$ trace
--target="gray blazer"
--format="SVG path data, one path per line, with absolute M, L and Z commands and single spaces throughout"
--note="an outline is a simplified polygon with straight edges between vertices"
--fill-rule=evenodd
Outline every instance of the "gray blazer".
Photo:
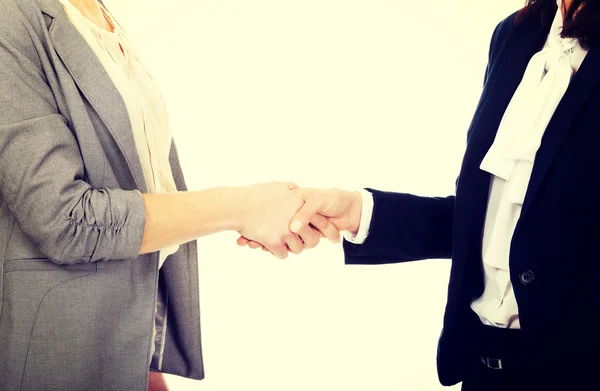
M 67 18 L 58 0 L 0 0 L 0 390 L 113 390 L 146 391 L 148 369 L 196 379 L 203 379 L 200 330 L 196 242 L 185 243 L 159 270 L 157 253 L 139 256 L 146 214 L 141 196 L 147 189 L 124 102 L 95 55 Z M 171 163 L 178 189 L 186 189 L 174 145 L 171 151 Z M 156 338 L 152 337 L 153 324 L 157 329 Z M 156 351 L 151 358 L 152 343 Z

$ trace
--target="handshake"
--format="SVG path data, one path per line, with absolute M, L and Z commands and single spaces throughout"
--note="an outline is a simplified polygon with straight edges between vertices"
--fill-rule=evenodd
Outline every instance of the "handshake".
M 323 237 L 337 243 L 341 242 L 340 231 L 357 232 L 360 224 L 362 201 L 360 192 L 353 192 L 336 189 L 301 188 L 292 183 L 273 182 L 253 185 L 246 188 L 240 219 L 240 223 L 236 230 L 241 235 L 237 242 L 241 246 L 247 246 L 253 249 L 261 248 L 280 259 L 286 258 L 290 252 L 298 255 L 306 248 L 315 248 Z

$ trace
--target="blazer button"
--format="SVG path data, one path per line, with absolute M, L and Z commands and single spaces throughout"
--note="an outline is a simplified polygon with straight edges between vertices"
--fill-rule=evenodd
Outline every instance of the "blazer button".
M 519 275 L 520 282 L 524 285 L 527 285 L 531 283 L 534 279 L 534 275 L 532 271 L 528 270 L 527 270 L 523 272 Z

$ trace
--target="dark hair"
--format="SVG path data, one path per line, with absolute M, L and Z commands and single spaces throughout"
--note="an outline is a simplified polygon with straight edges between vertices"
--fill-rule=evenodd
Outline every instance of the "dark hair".
M 593 45 L 600 42 L 600 0 L 572 0 L 572 4 L 566 13 L 563 26 L 562 36 L 565 38 L 577 38 L 583 48 L 588 49 Z M 526 6 L 518 12 L 516 22 L 519 23 L 529 18 L 537 18 L 544 28 L 550 28 L 557 9 L 556 0 L 526 0 Z

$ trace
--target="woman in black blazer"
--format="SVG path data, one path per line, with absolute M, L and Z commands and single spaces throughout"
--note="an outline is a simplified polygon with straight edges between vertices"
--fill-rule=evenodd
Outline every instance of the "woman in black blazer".
M 491 42 L 483 92 L 468 132 L 467 147 L 454 196 L 438 198 L 369 190 L 366 196 L 335 190 L 304 190 L 306 203 L 291 223 L 292 231 L 305 226 L 314 214 L 324 214 L 341 229 L 369 231 L 360 238 L 349 238 L 344 244 L 347 264 L 378 264 L 436 258 L 452 258 L 447 305 L 437 355 L 439 380 L 446 386 L 462 382 L 464 391 L 571 390 L 600 390 L 596 374 L 600 349 L 600 334 L 596 321 L 600 307 L 600 259 L 598 252 L 600 227 L 600 0 L 529 0 L 523 9 L 502 21 L 495 30 Z M 241 238 L 239 244 L 249 244 L 248 240 Z

